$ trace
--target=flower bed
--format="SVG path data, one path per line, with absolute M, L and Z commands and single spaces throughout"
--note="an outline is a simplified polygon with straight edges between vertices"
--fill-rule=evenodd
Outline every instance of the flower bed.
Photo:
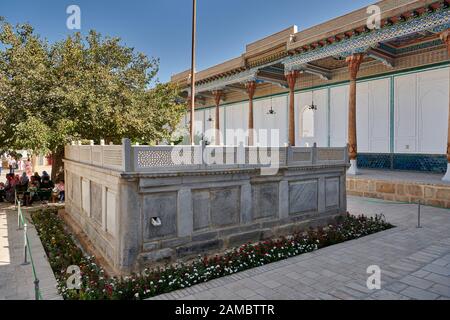
M 47 210 L 31 215 L 48 256 L 50 264 L 58 281 L 58 290 L 65 299 L 76 300 L 102 300 L 119 299 L 123 300 L 144 299 L 188 287 L 249 269 L 317 250 L 324 247 L 365 236 L 392 228 L 391 224 L 387 223 L 381 215 L 373 218 L 362 216 L 357 217 L 350 215 L 340 218 L 332 225 L 292 236 L 263 242 L 256 244 L 249 244 L 230 250 L 219 256 L 212 257 L 200 257 L 191 264 L 179 264 L 151 270 L 146 269 L 143 273 L 121 278 L 112 278 L 107 276 L 104 271 L 95 261 L 94 257 L 85 257 L 71 235 L 65 232 L 63 221 L 57 216 L 55 211 Z M 68 289 L 66 285 L 68 277 L 67 268 L 73 265 L 80 266 L 82 283 L 80 290 Z

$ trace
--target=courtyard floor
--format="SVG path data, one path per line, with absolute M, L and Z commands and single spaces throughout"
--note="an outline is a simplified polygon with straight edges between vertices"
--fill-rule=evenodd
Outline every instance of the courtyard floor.
M 422 206 L 422 228 L 417 228 L 418 218 L 418 205 L 407 205 L 363 198 L 349 197 L 348 208 L 351 213 L 371 215 L 383 213 L 389 222 L 395 224 L 397 228 L 363 238 L 333 246 L 286 260 L 199 285 L 183 290 L 156 297 L 153 300 L 218 300 L 222 299 L 239 300 L 257 300 L 350 299 L 379 299 L 383 300 L 420 299 L 430 300 L 443 299 L 450 300 L 450 210 Z M 368 277 L 367 268 L 375 264 L 381 268 L 381 290 L 368 290 L 366 284 Z

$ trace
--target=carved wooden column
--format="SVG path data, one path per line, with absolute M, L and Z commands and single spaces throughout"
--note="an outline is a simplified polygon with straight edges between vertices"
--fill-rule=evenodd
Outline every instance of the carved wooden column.
M 449 104 L 449 116 L 448 125 L 447 146 L 447 158 L 448 162 L 447 167 L 447 171 L 443 179 L 443 181 L 445 181 L 450 182 L 450 101 Z M 449 29 L 441 33 L 441 37 L 442 41 L 446 44 L 449 58 L 450 58 L 450 29 Z M 450 86 L 449 88 L 449 97 L 450 95 Z
M 254 119 L 253 104 L 253 100 L 256 89 L 256 83 L 255 81 L 251 81 L 246 84 L 246 88 L 248 93 L 249 99 L 249 109 L 248 130 L 248 135 L 249 133 L 248 143 L 249 147 L 254 145 Z
M 348 121 L 348 149 L 350 162 L 351 166 L 349 170 L 347 174 L 354 175 L 358 174 L 357 161 L 357 144 L 356 105 L 356 81 L 358 72 L 361 64 L 364 58 L 364 54 L 354 54 L 346 59 L 349 68 L 350 78 L 349 100 Z
M 289 93 L 289 143 L 291 146 L 295 146 L 296 142 L 295 135 L 295 94 L 294 92 L 296 83 L 299 73 L 298 71 L 292 71 L 285 75 L 289 86 L 290 95 Z
M 223 94 L 222 90 L 218 90 L 213 92 L 213 93 L 215 100 L 215 144 L 219 146 L 220 145 L 221 145 L 220 123 L 220 104 Z

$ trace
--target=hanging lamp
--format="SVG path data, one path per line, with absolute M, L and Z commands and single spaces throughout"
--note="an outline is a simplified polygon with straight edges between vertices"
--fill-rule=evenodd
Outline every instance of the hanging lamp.
M 305 108 L 308 108 L 310 110 L 317 111 L 318 108 L 317 105 L 314 104 L 314 92 L 313 88 L 311 94 L 312 96 L 312 100 L 310 105 L 306 105 Z M 311 75 L 311 87 L 312 89 L 314 85 L 314 77 L 315 76 Z

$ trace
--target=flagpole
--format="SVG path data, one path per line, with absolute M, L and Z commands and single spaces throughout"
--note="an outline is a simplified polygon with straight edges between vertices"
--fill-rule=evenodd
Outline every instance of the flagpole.
M 197 0 L 193 0 L 193 5 L 192 28 L 192 49 L 191 72 L 191 79 L 190 110 L 191 114 L 190 115 L 190 140 L 192 145 L 195 144 L 195 130 L 194 126 L 195 118 L 195 77 L 196 55 L 196 25 L 197 5 Z

